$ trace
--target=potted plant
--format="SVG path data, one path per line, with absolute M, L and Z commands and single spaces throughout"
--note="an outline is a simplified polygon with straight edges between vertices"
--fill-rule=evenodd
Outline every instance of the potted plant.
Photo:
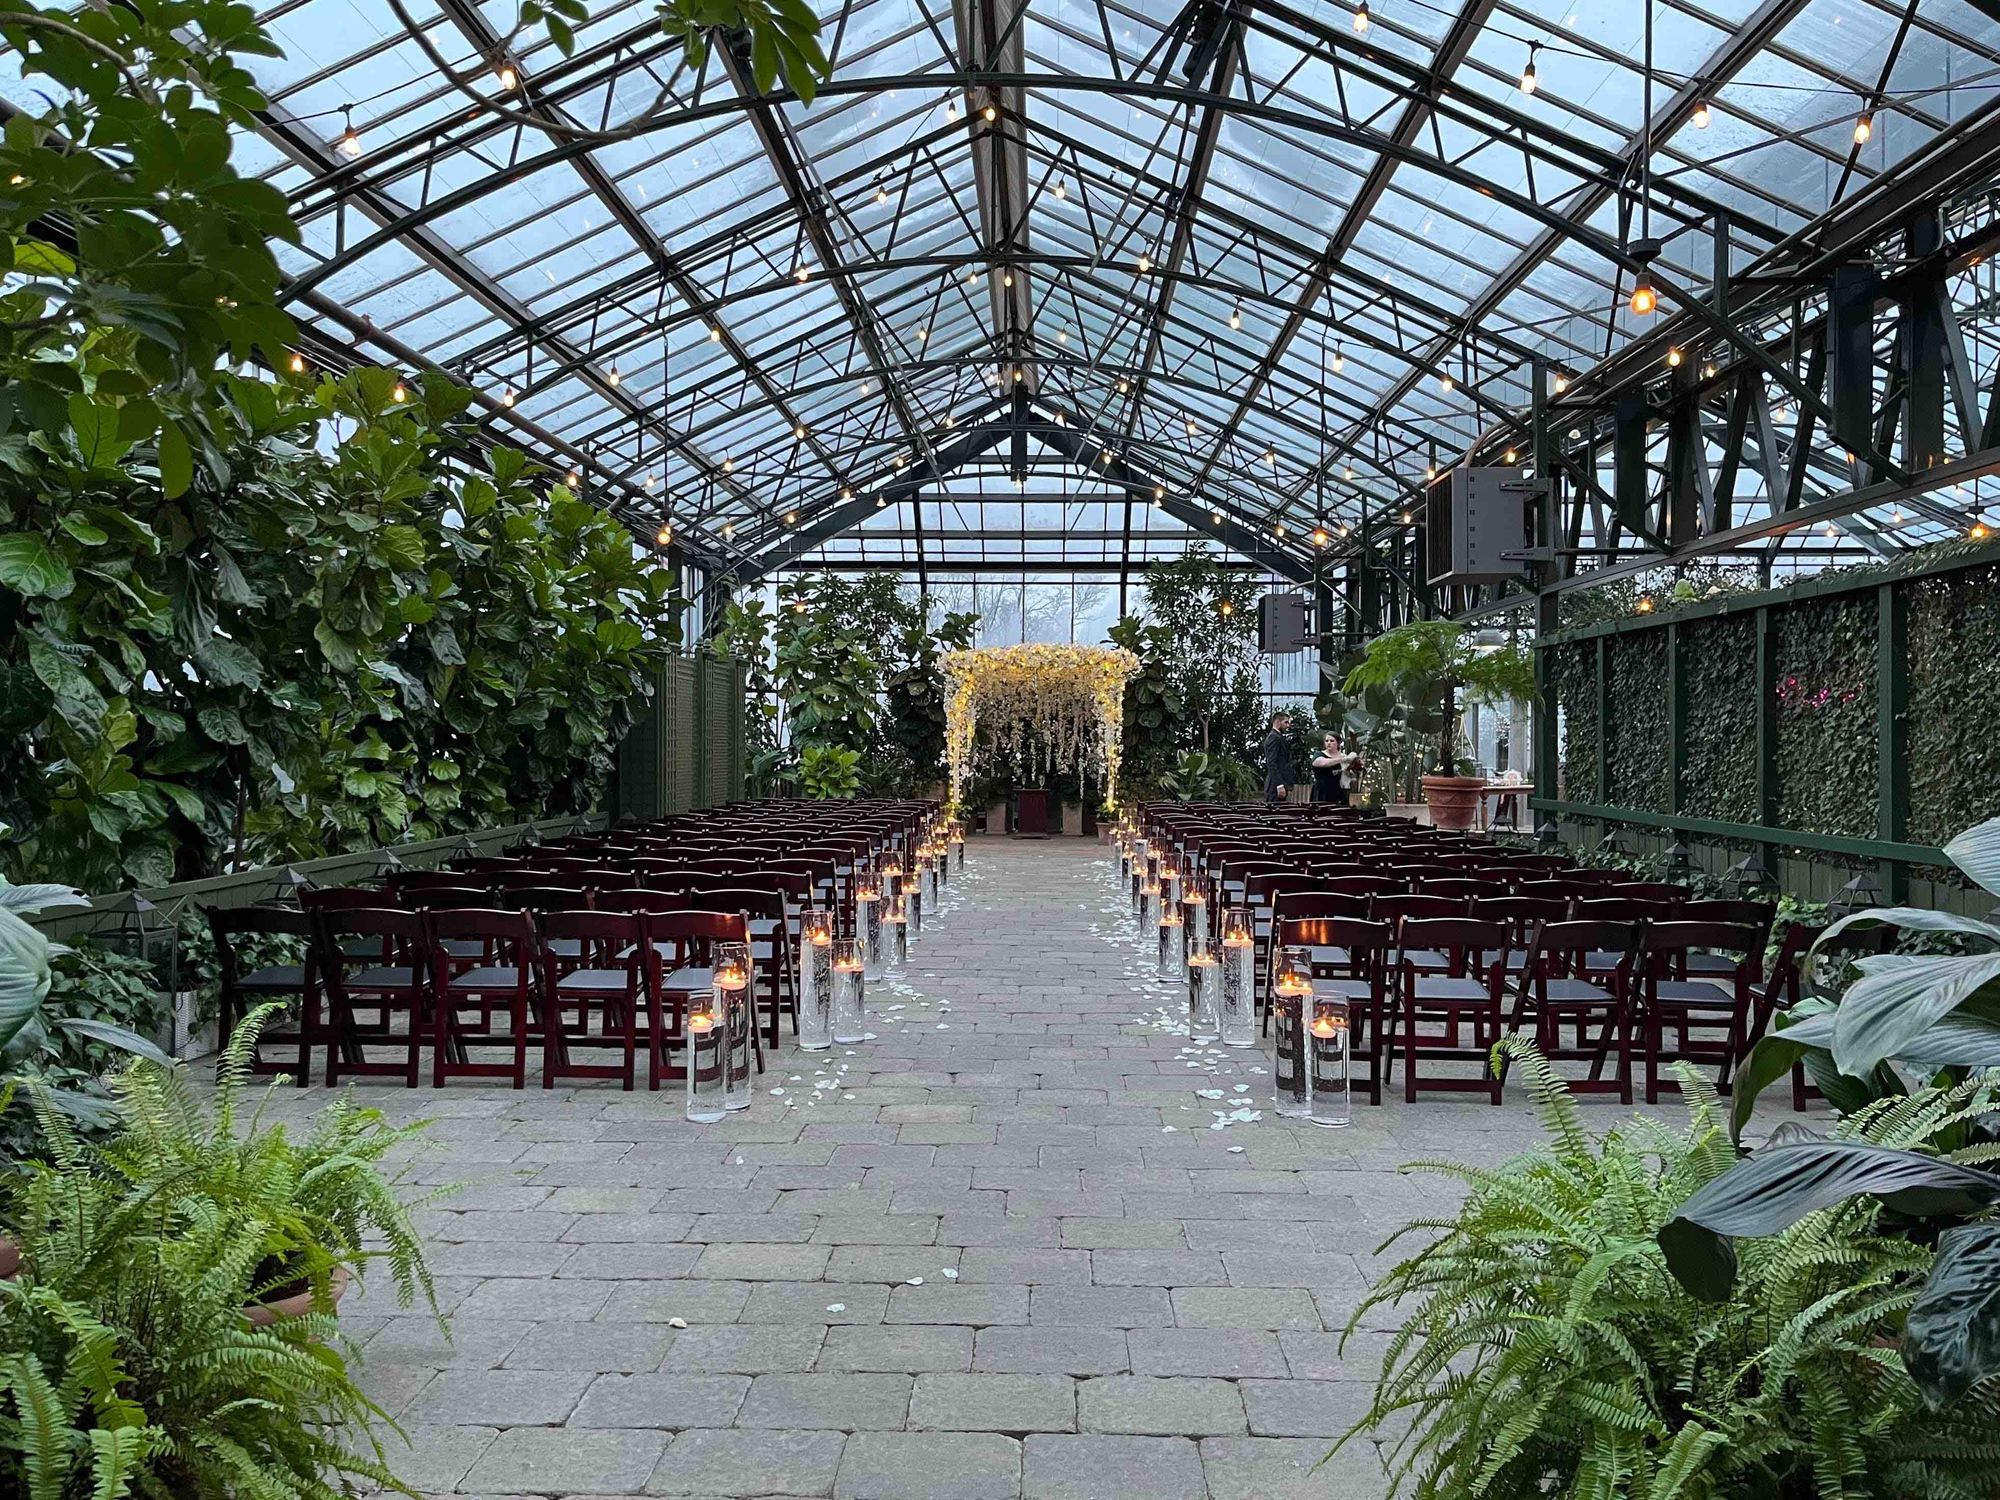
M 1529 698 L 1535 689 L 1531 655 L 1514 644 L 1485 647 L 1467 626 L 1451 620 L 1419 620 L 1400 626 L 1372 639 L 1344 684 L 1349 692 L 1365 692 L 1372 687 L 1390 687 L 1404 699 L 1411 728 L 1436 734 L 1436 770 L 1420 778 L 1434 825 L 1458 830 L 1471 826 L 1485 782 L 1458 753 L 1458 699 L 1461 688 L 1477 700 L 1502 701 Z
M 1896 1235 L 1880 1206 L 1861 1199 L 1806 1216 L 1743 1246 L 1738 1276 L 1715 1301 L 1693 1295 L 1675 1277 L 1657 1236 L 1685 1203 L 1727 1180 L 1734 1153 L 1714 1091 L 1683 1065 L 1688 1114 L 1684 1128 L 1641 1116 L 1597 1136 L 1586 1129 L 1565 1084 L 1529 1045 L 1512 1038 L 1502 1046 L 1529 1085 L 1549 1138 L 1545 1145 L 1499 1166 L 1420 1163 L 1463 1181 L 1469 1193 L 1457 1212 L 1409 1226 L 1426 1243 L 1379 1282 L 1347 1327 L 1401 1325 L 1389 1343 L 1373 1405 L 1340 1442 L 1381 1441 L 1395 1489 L 1443 1500 L 1488 1496 L 1598 1495 L 1609 1500 L 1811 1500 L 1821 1497 L 1991 1494 L 1992 1434 L 2000 1404 L 1992 1382 L 1941 1408 L 1877 1341 L 1878 1329 L 1900 1317 L 1934 1255 L 1928 1246 Z M 1850 1130 L 1856 1145 L 1883 1152 L 1914 1143 L 1926 1121 L 1886 1111 Z
M 330 1500 L 374 1487 L 399 1489 L 376 1432 L 383 1414 L 359 1387 L 334 1311 L 345 1278 L 385 1264 L 403 1306 L 422 1296 L 435 1312 L 429 1273 L 409 1214 L 436 1194 L 403 1201 L 404 1182 L 383 1164 L 423 1127 L 395 1127 L 343 1096 L 298 1137 L 243 1110 L 250 1046 L 268 1007 L 238 1027 L 221 1061 L 219 1089 L 205 1100 L 176 1065 L 137 1060 L 117 1081 L 125 1124 L 111 1139 L 95 1146 L 52 1116 L 46 1161 L 25 1163 L 0 1208 L 18 1236 L 24 1260 L 16 1282 L 0 1286 L 0 1357 L 16 1338 L 43 1352 L 43 1370 L 67 1332 L 101 1328 L 110 1339 L 93 1344 L 91 1372 L 122 1366 L 113 1408 L 92 1398 L 48 1408 L 23 1387 L 18 1363 L 0 1381 L 0 1434 L 32 1431 L 37 1452 L 58 1455 L 89 1443 L 92 1424 L 132 1430 L 133 1491 L 142 1495 Z M 0 1440 L 0 1493 L 43 1493 L 24 1479 L 36 1460 Z

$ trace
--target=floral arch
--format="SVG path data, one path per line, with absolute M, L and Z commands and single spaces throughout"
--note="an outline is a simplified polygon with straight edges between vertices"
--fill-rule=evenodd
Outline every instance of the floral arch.
M 948 653 L 941 661 L 947 679 L 946 744 L 952 804 L 958 805 L 981 752 L 980 730 L 985 729 L 990 753 L 1010 759 L 1028 775 L 1096 769 L 1104 781 L 1107 802 L 1115 793 L 1121 751 L 1123 690 L 1126 680 L 1141 668 L 1137 656 L 1122 648 L 1043 644 L 1022 644 Z

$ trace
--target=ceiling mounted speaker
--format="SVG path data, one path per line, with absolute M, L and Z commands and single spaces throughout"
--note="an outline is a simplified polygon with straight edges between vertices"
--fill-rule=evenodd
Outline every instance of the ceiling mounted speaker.
M 1260 600 L 1258 642 L 1260 650 L 1270 654 L 1287 654 L 1307 649 L 1314 643 L 1309 626 L 1309 601 L 1303 593 L 1265 593 Z

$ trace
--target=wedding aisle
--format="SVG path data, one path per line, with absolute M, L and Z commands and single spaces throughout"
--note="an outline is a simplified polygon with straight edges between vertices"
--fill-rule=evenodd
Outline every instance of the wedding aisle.
M 1103 849 L 1093 843 L 980 841 L 899 978 L 870 988 L 872 1041 L 813 1055 L 786 1047 L 759 1081 L 753 1109 L 711 1127 L 685 1124 L 677 1092 L 361 1089 L 394 1116 L 439 1116 L 420 1180 L 468 1186 L 424 1218 L 454 1339 L 390 1304 L 380 1285 L 343 1308 L 343 1324 L 366 1342 L 368 1383 L 415 1442 L 396 1468 L 427 1492 L 481 1495 L 837 1495 L 862 1500 L 1201 1500 L 1370 1499 L 1385 1487 L 1367 1444 L 1309 1473 L 1365 1401 L 1386 1334 L 1365 1330 L 1341 1354 L 1339 1333 L 1377 1266 L 1371 1251 L 1396 1224 L 1445 1203 L 1445 1185 L 1395 1168 L 1441 1150 L 1498 1157 L 1532 1138 L 1530 1111 L 1448 1101 L 1356 1110 L 1353 1128 L 1329 1134 L 1269 1114 L 1267 1054 L 1188 1044 L 1178 992 L 1157 983 Z M 318 1089 L 280 1094 L 279 1111 L 310 1109 Z

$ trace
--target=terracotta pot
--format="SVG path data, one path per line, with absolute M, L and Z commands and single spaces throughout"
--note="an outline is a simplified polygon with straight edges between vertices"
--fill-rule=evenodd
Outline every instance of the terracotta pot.
M 0 1280 L 13 1280 L 18 1272 L 22 1257 L 18 1245 L 6 1236 L 0 1236 Z
M 253 1327 L 269 1326 L 282 1319 L 304 1316 L 312 1311 L 312 1297 L 310 1291 L 303 1291 L 271 1302 L 246 1304 L 243 1313 Z M 335 1265 L 330 1276 L 330 1298 L 336 1309 L 346 1290 L 351 1277 L 347 1267 Z
M 1439 828 L 1459 830 L 1471 827 L 1475 819 L 1481 790 L 1488 784 L 1486 778 L 1436 775 L 1424 775 L 1421 780 L 1433 825 Z

